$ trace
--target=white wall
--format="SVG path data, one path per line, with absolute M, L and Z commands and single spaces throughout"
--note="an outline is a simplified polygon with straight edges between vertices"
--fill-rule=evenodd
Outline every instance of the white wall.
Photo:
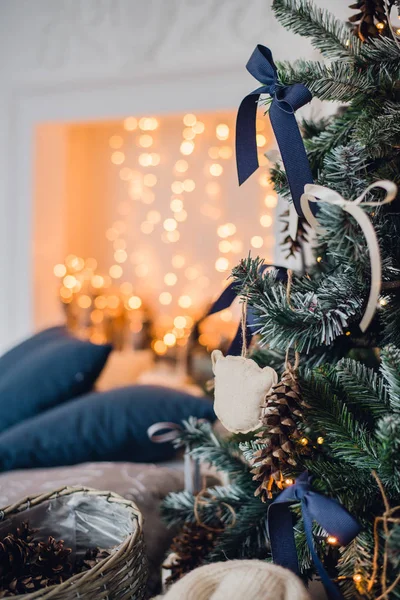
M 34 192 L 33 177 L 33 144 L 35 123 L 49 121 L 69 121 L 121 117 L 128 114 L 235 108 L 247 91 L 256 84 L 245 70 L 245 64 L 256 43 L 260 42 L 270 46 L 277 60 L 316 56 L 307 41 L 283 30 L 273 17 L 269 0 L 34 0 L 0 0 L 0 279 L 2 286 L 0 297 L 0 347 L 6 347 L 14 340 L 30 332 L 33 326 L 31 233 L 33 225 L 32 202 Z M 318 0 L 317 5 L 331 9 L 343 19 L 349 14 L 348 0 Z

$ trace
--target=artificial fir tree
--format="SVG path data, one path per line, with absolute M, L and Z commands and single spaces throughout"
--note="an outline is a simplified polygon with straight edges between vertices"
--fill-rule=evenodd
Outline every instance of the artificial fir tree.
M 269 489 L 262 502 L 257 495 L 261 473 L 282 472 L 279 481 L 290 485 L 306 468 L 314 478 L 314 490 L 336 499 L 360 520 L 361 532 L 347 547 L 338 547 L 338 542 L 314 523 L 318 551 L 332 579 L 338 582 L 345 598 L 400 598 L 399 562 L 400 542 L 400 511 L 391 510 L 400 506 L 400 197 L 385 207 L 364 207 L 378 235 L 382 266 L 381 296 L 375 316 L 365 332 L 358 327 L 365 310 L 370 289 L 370 257 L 363 234 L 354 218 L 340 207 L 321 203 L 317 215 L 322 227 L 314 242 L 315 262 L 294 275 L 289 295 L 286 282 L 275 272 L 263 272 L 261 259 L 245 259 L 232 271 L 238 290 L 255 318 L 259 344 L 252 357 L 262 366 L 270 365 L 283 374 L 288 348 L 301 354 L 296 377 L 295 409 L 288 414 L 289 404 L 270 403 L 273 412 L 261 422 L 258 434 L 237 435 L 220 440 L 208 425 L 189 421 L 176 444 L 190 444 L 194 458 L 210 463 L 229 476 L 230 484 L 200 492 L 200 502 L 189 492 L 169 495 L 162 509 L 169 524 L 182 525 L 199 521 L 195 506 L 201 506 L 201 523 L 222 529 L 204 560 L 209 561 L 243 558 L 271 558 L 266 522 L 268 505 L 280 490 Z M 302 123 L 305 144 L 315 183 L 331 188 L 348 200 L 355 200 L 373 181 L 388 179 L 400 185 L 400 42 L 387 26 L 382 36 L 361 35 L 305 0 L 273 0 L 273 8 L 278 19 L 286 27 L 310 39 L 328 62 L 297 61 L 293 64 L 277 63 L 279 83 L 283 85 L 305 84 L 315 97 L 345 103 L 332 119 Z M 296 517 L 295 534 L 300 566 L 305 578 L 314 572 L 299 509 L 294 507 Z M 283 434 L 286 451 L 278 466 L 269 460 L 271 436 Z M 270 172 L 277 191 L 291 200 L 285 171 L 278 163 Z M 393 3 L 384 0 L 362 6 L 389 7 Z M 294 251 L 305 242 L 299 237 L 289 250 Z M 379 200 L 382 196 L 375 189 L 368 199 Z M 278 429 L 284 420 L 286 429 L 271 433 L 275 423 Z M 303 237 L 307 227 L 298 229 Z

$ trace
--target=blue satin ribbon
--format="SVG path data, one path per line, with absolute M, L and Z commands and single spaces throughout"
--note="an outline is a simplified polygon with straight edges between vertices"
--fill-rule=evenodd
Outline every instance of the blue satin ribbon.
M 220 296 L 216 299 L 208 310 L 205 316 L 203 317 L 195 324 L 191 335 L 195 338 L 199 336 L 199 326 L 207 317 L 222 311 L 230 307 L 238 295 L 238 286 L 237 282 L 231 282 L 223 291 Z M 242 346 L 243 334 L 241 325 L 240 324 L 226 354 L 237 356 L 241 354 Z M 246 334 L 246 340 L 248 346 L 254 334 L 255 320 L 255 316 L 250 307 L 247 311 Z M 286 281 L 287 277 L 287 269 L 283 267 L 277 267 L 277 280 Z M 263 264 L 259 271 L 260 274 L 273 265 L 269 265 Z
M 322 495 L 312 490 L 310 475 L 306 472 L 298 477 L 295 484 L 283 490 L 269 507 L 267 519 L 271 550 L 274 563 L 289 569 L 298 575 L 300 574 L 293 528 L 292 515 L 289 507 L 291 503 L 300 502 L 302 515 L 307 542 L 315 565 L 330 600 L 342 600 L 342 596 L 339 590 L 331 580 L 316 552 L 313 539 L 312 528 L 313 521 L 317 522 L 321 527 L 331 535 L 336 537 L 340 546 L 345 546 L 357 536 L 360 530 L 360 525 L 336 500 Z
M 298 83 L 288 86 L 283 86 L 278 83 L 277 70 L 273 60 L 271 51 L 263 45 L 257 45 L 246 66 L 247 70 L 263 85 L 252 92 L 243 99 L 238 110 L 236 128 L 236 155 L 239 186 L 259 168 L 256 140 L 256 124 L 257 104 L 261 94 L 268 94 L 273 98 L 269 111 L 270 119 L 285 168 L 294 205 L 299 216 L 303 217 L 300 201 L 306 183 L 313 183 L 313 177 L 294 112 L 312 100 L 312 94 L 305 85 Z

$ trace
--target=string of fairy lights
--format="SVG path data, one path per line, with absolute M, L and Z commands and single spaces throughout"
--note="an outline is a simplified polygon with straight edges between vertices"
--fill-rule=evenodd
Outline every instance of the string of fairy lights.
M 245 241 L 241 225 L 227 220 L 223 202 L 226 194 L 220 180 L 233 159 L 233 128 L 228 119 L 218 122 L 206 115 L 201 119 L 189 112 L 182 117 L 182 137 L 172 159 L 160 146 L 160 132 L 164 119 L 152 116 L 139 118 L 129 116 L 123 121 L 123 130 L 108 137 L 110 161 L 123 188 L 116 206 L 117 219 L 105 230 L 105 237 L 111 248 L 112 261 L 107 271 L 100 272 L 96 258 L 87 259 L 71 254 L 54 267 L 54 273 L 60 280 L 59 295 L 66 308 L 71 326 L 95 342 L 114 341 L 118 337 L 120 347 L 131 343 L 130 336 L 141 332 L 145 321 L 151 319 L 151 345 L 156 354 L 163 355 L 175 348 L 185 346 L 194 321 L 200 316 L 211 299 L 209 291 L 217 273 L 223 286 L 230 270 L 250 247 L 259 250 L 272 241 L 270 231 L 277 200 L 266 171 L 258 176 L 258 185 L 262 193 L 258 230 Z M 132 230 L 139 231 L 142 236 L 166 244 L 162 259 L 168 254 L 170 266 L 162 276 L 162 282 L 156 298 L 150 298 L 145 286 L 152 277 L 152 262 L 137 242 L 132 244 Z M 214 261 L 192 262 L 188 253 L 188 233 L 191 227 L 197 227 L 200 218 L 214 224 L 215 256 Z M 202 331 L 199 341 L 209 349 L 218 346 L 223 338 L 230 336 L 235 326 L 232 311 L 228 309 Z M 269 138 L 266 119 L 257 119 L 257 143 L 261 167 L 269 164 L 264 154 Z M 203 156 L 205 144 L 208 144 L 200 181 L 198 147 L 202 145 Z M 167 168 L 172 160 L 169 185 L 160 175 L 160 170 Z M 192 203 L 191 197 L 200 193 L 201 188 L 201 203 Z M 199 214 L 194 215 L 195 205 Z

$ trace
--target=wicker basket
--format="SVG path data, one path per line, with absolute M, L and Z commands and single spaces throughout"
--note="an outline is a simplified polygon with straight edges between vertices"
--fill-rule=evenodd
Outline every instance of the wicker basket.
M 88 571 L 73 576 L 63 583 L 30 593 L 12 597 L 24 600 L 40 599 L 45 600 L 71 600 L 75 599 L 96 600 L 140 600 L 144 598 L 147 579 L 147 562 L 144 550 L 142 531 L 142 516 L 135 504 L 112 492 L 101 492 L 90 488 L 78 487 L 64 487 L 55 491 L 30 498 L 26 498 L 19 502 L 4 508 L 1 512 L 2 520 L 12 518 L 24 512 L 57 499 L 79 493 L 96 497 L 110 503 L 116 503 L 123 508 L 124 518 L 126 512 L 126 524 L 131 533 L 127 535 L 123 542 L 112 549 L 112 553 Z M 23 515 L 25 520 L 29 519 L 28 515 Z

